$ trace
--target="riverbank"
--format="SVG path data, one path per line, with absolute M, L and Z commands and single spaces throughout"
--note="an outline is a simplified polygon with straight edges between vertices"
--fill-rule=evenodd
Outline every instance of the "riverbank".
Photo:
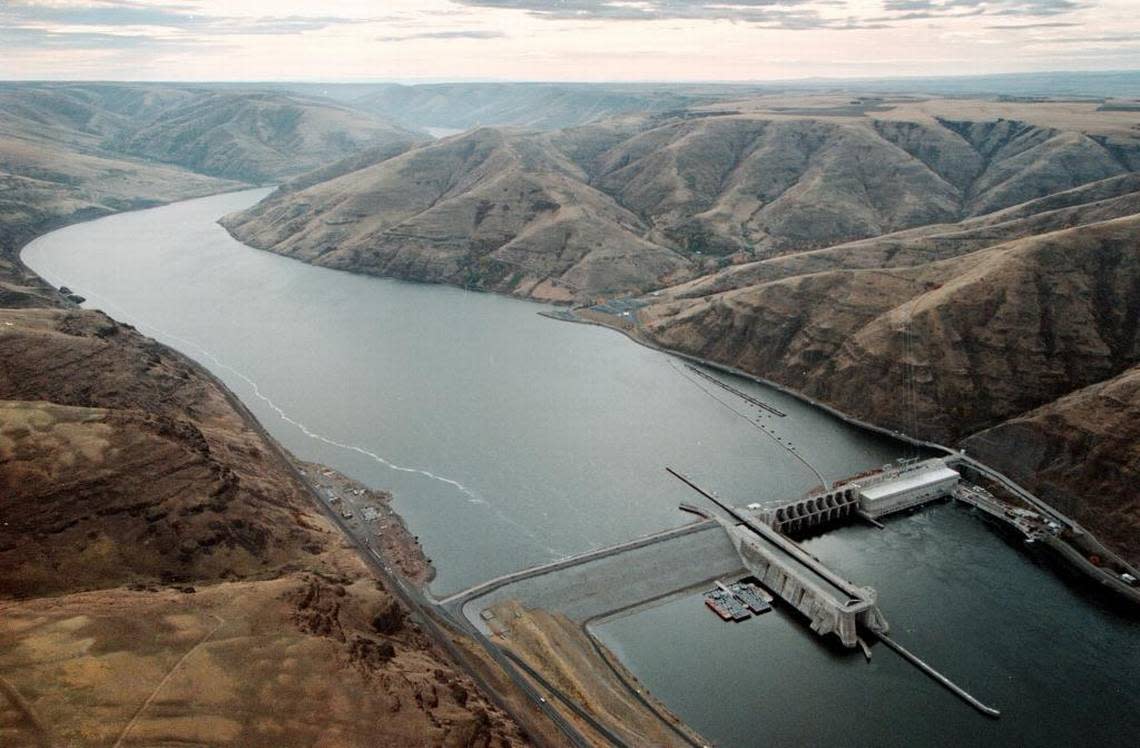
M 648 743 L 661 746 L 683 746 L 706 745 L 707 741 L 689 728 L 651 694 L 635 685 L 637 681 L 603 645 L 592 639 L 586 629 L 563 615 L 539 609 L 527 609 L 516 601 L 508 600 L 492 606 L 489 624 L 493 632 L 489 641 L 528 664 L 554 689 L 598 719 L 622 741 L 629 745 Z
M 377 583 L 337 530 L 314 512 L 309 490 L 294 471 L 291 458 L 226 386 L 197 363 L 96 311 L 80 310 L 22 264 L 17 252 L 40 232 L 101 214 L 58 216 L 35 226 L 5 227 L 0 279 L 14 308 L 0 310 L 0 409 L 0 481 L 8 509 L 0 537 L 0 555 L 8 572 L 0 592 L 3 692 L 16 711 L 4 710 L 3 733 L 19 740 L 237 741 L 247 745 L 278 745 L 283 731 L 296 740 L 334 740 L 341 744 L 452 742 L 492 746 L 527 742 L 521 731 L 446 654 L 448 648 L 414 624 L 389 585 Z M 502 685 L 534 740 L 557 745 L 560 734 Z M 428 569 L 396 531 L 394 564 L 424 578 Z M 57 675 L 60 661 L 74 673 L 65 685 Z M 270 695 L 255 685 L 266 681 L 279 684 Z M 318 703 L 307 697 L 315 688 L 327 696 Z M 91 690 L 102 694 L 97 705 L 85 701 Z
M 1053 550 L 1057 559 L 1078 574 L 1129 607 L 1132 612 L 1140 611 L 1140 586 L 1124 581 L 1124 573 L 1140 579 L 1140 571 L 1081 526 L 1007 477 L 959 451 L 937 443 L 923 440 L 861 420 L 781 384 L 719 362 L 661 346 L 640 332 L 636 309 L 627 314 L 616 315 L 595 311 L 591 308 L 578 308 L 541 313 L 554 320 L 597 326 L 618 331 L 637 344 L 771 387 L 820 409 L 839 419 L 856 427 L 888 436 L 921 448 L 941 453 L 956 462 L 961 461 L 993 480 L 998 488 L 1015 505 L 1042 511 L 1064 525 L 1066 532 L 1045 538 L 1045 545 Z
M 393 497 L 390 492 L 374 489 L 322 464 L 293 459 L 302 477 L 313 489 L 318 499 L 326 504 L 344 520 L 354 533 L 366 536 L 371 547 L 377 548 L 381 556 L 398 571 L 401 576 L 418 587 L 426 586 L 435 575 L 435 569 L 425 554 L 418 538 L 409 531 L 403 519 L 391 506 Z

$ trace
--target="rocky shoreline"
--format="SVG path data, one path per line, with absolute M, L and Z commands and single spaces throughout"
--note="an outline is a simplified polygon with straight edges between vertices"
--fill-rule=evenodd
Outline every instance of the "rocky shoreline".
M 0 309 L 0 478 L 7 520 L 0 529 L 0 559 L 8 571 L 0 588 L 0 667 L 4 672 L 4 702 L 17 705 L 0 723 L 1 733 L 31 740 L 72 742 L 76 739 L 235 740 L 247 745 L 277 745 L 283 728 L 295 741 L 335 735 L 340 744 L 370 745 L 380 738 L 401 744 L 522 745 L 529 739 L 431 639 L 312 504 L 312 487 L 299 481 L 295 464 L 232 393 L 198 364 L 96 311 L 81 310 L 21 265 L 17 251 L 38 232 L 4 225 L 0 277 L 17 308 Z M 389 503 L 390 496 L 329 473 L 337 491 L 359 491 L 390 529 L 378 547 L 407 578 L 423 583 L 432 571 Z M 303 694 L 316 687 L 346 708 L 307 709 Z M 552 730 L 520 700 L 513 702 L 536 737 Z M 254 686 L 268 678 L 281 683 L 271 708 Z M 56 676 L 59 661 L 81 673 L 65 686 Z M 105 693 L 98 710 L 85 701 L 91 689 Z M 82 217 L 68 216 L 37 225 L 53 229 Z M 167 698 L 181 699 L 178 707 L 146 708 Z M 250 718 L 257 714 L 289 714 L 288 720 Z M 96 644 L 77 650 L 75 636 Z M 198 672 L 206 661 L 213 662 L 214 674 Z M 114 684 L 132 676 L 137 687 Z

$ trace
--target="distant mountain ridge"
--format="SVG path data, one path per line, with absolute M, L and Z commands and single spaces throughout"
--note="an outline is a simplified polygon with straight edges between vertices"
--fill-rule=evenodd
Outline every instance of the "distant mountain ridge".
M 505 125 L 550 130 L 586 124 L 623 114 L 654 113 L 683 109 L 698 103 L 717 100 L 720 88 L 710 86 L 707 90 L 682 86 L 618 84 L 507 83 L 382 85 L 350 99 L 353 105 L 417 127 L 447 127 L 465 130 L 483 126 Z M 754 90 L 750 87 L 731 88 L 734 93 Z
M 712 114 L 705 116 L 629 116 L 549 133 L 511 128 L 483 128 L 387 157 L 382 153 L 325 168 L 324 180 L 309 175 L 246 212 L 225 218 L 224 225 L 246 243 L 327 266 L 467 286 L 550 300 L 581 301 L 599 296 L 642 292 L 740 262 L 980 216 L 1098 181 L 1128 175 L 1140 165 L 1140 139 L 1117 139 L 1111 148 L 1089 133 L 1014 121 L 856 119 Z
M 748 97 L 794 93 L 822 94 L 836 91 L 851 95 L 988 97 L 1028 102 L 1065 97 L 1085 101 L 1131 99 L 1140 98 L 1140 70 L 1071 71 L 963 76 L 924 76 L 853 79 L 808 78 L 780 81 L 639 83 L 511 82 L 407 83 L 385 82 L 323 83 L 282 82 L 257 84 L 258 88 L 323 97 L 377 112 L 414 127 L 449 127 L 462 129 L 502 125 L 555 129 L 586 124 L 617 115 L 685 109 Z M 239 89 L 250 85 L 214 83 L 202 85 L 221 91 Z
M 406 148 L 428 136 L 393 124 L 380 116 L 328 100 L 270 91 L 215 91 L 190 85 L 105 83 L 101 84 L 42 83 L 0 86 L 0 137 L 7 135 L 31 142 L 53 143 L 105 156 L 127 156 L 177 165 L 211 176 L 253 183 L 280 181 L 313 169 L 367 147 L 398 144 Z
M 11 275 L 26 275 L 9 257 L 13 250 L 49 227 L 125 210 L 235 189 L 245 184 L 281 181 L 366 148 L 378 148 L 391 155 L 406 149 L 427 136 L 397 127 L 379 117 L 329 101 L 277 92 L 227 90 L 219 92 L 192 85 L 113 83 L 0 83 L 0 305 L 20 306 L 42 302 L 42 287 L 28 276 L 25 282 L 13 283 Z

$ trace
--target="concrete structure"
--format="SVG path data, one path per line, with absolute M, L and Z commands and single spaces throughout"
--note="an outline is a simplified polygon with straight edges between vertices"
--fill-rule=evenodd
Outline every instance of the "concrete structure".
M 787 502 L 760 507 L 754 513 L 760 521 L 778 532 L 787 533 L 799 533 L 815 527 L 825 525 L 848 518 L 860 509 L 859 497 L 855 486 L 842 486 L 826 492 Z M 758 505 L 748 505 L 751 511 Z
M 871 588 L 856 586 L 833 572 L 796 543 L 770 527 L 743 513 L 697 485 L 689 478 L 671 468 L 665 468 L 668 472 L 708 499 L 729 515 L 731 519 L 720 516 L 715 518 L 724 528 L 745 567 L 766 587 L 807 618 L 813 631 L 820 635 L 835 634 L 845 646 L 854 648 L 859 643 L 858 626 L 875 633 L 885 633 L 889 628 L 885 618 L 877 606 L 877 593 Z
M 877 593 L 873 589 L 855 585 L 834 573 L 794 542 L 763 524 L 738 525 L 722 521 L 746 568 L 766 587 L 806 617 L 812 630 L 820 635 L 835 634 L 844 645 L 853 648 L 858 644 L 858 626 L 876 633 L 885 633 L 889 627 L 885 618 L 877 606 Z
M 959 473 L 948 467 L 942 459 L 931 459 L 896 470 L 885 471 L 874 478 L 857 486 L 861 510 L 873 519 L 946 497 L 952 496 L 960 478 Z
M 734 546 L 716 521 L 705 520 L 624 543 L 499 577 L 438 601 L 444 608 L 457 617 L 463 617 L 486 635 L 491 631 L 482 612 L 500 602 L 516 599 L 526 607 L 561 613 L 580 624 L 619 613 L 627 613 L 684 592 L 706 586 L 716 579 L 744 575 L 745 569 Z

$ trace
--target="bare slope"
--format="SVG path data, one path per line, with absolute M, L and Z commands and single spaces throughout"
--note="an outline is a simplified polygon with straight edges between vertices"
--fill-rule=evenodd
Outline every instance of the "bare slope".
M 67 147 L 90 155 L 118 157 L 126 156 L 175 164 L 203 174 L 254 183 L 282 180 L 344 157 L 366 147 L 399 145 L 406 148 L 423 137 L 381 117 L 326 100 L 266 91 L 218 91 L 169 84 L 25 83 L 0 86 L 0 140 L 9 137 L 27 143 Z
M 659 344 L 729 364 L 782 383 L 861 418 L 925 438 L 951 443 L 1054 402 L 1070 393 L 1121 375 L 1140 360 L 1140 214 L 1009 241 L 949 259 L 916 265 L 779 273 L 774 278 L 700 296 L 690 289 L 681 297 L 643 309 L 641 333 Z M 1033 454 L 1093 453 L 1116 466 L 1102 480 L 1123 503 L 1120 516 L 1136 519 L 1134 485 L 1126 477 L 1134 456 L 1113 446 L 1140 436 L 1127 424 L 1108 441 L 1104 430 L 1046 430 L 1032 413 L 1021 427 L 996 427 L 980 444 L 988 457 L 1006 451 L 1005 465 L 1022 463 L 1016 474 L 1027 475 Z M 1045 495 L 1064 496 L 1068 506 L 1091 491 L 1078 467 L 1061 465 L 1038 485 L 1054 485 Z M 1081 502 L 1072 510 L 1083 523 L 1118 538 L 1100 511 L 1106 494 L 1101 490 L 1100 497 Z M 1031 427 L 1039 428 L 1036 446 L 1019 445 L 1017 437 Z M 1117 393 L 1135 394 L 1135 389 L 1117 388 Z
M 236 237 L 253 245 L 328 266 L 546 298 L 576 300 L 640 291 L 737 263 L 932 225 L 951 224 L 1107 180 L 1130 178 L 1136 140 L 1126 138 L 1109 147 L 1088 133 L 1005 120 L 978 122 L 932 118 L 921 111 L 914 119 L 708 114 L 631 117 L 547 134 L 507 129 L 482 129 L 373 163 L 330 166 L 327 179 L 305 177 L 302 189 L 283 190 L 254 208 L 224 221 Z M 978 230 L 978 225 L 966 224 L 954 230 Z
M 277 451 L 217 384 L 189 361 L 96 312 L 55 310 L 0 312 L 0 485 L 5 521 L 0 528 L 0 560 L 6 572 L 0 585 L 0 669 L 4 677 L 0 730 L 6 745 L 114 743 L 145 745 L 193 742 L 280 745 L 282 741 L 347 745 L 505 745 L 522 742 L 517 730 L 430 643 L 318 512 Z
M 202 173 L 256 183 L 275 181 L 294 176 L 371 146 L 409 146 L 423 137 L 372 115 L 330 102 L 272 93 L 224 93 L 210 92 L 165 110 L 112 138 L 107 144 L 110 149 L 151 159 L 175 163 Z
M 1135 240 L 1140 227 L 1139 215 L 1004 243 L 957 258 L 905 268 L 837 270 L 796 275 L 702 297 L 662 303 L 643 312 L 644 330 L 658 342 L 722 361 L 794 386 L 871 420 L 910 431 L 916 418 L 918 435 L 947 442 L 1047 402 L 1075 389 L 1118 374 L 1140 356 L 1136 322 L 1140 309 L 1140 248 Z M 905 396 L 916 379 L 914 414 Z
M 683 249 L 721 255 L 737 253 L 759 257 L 826 245 L 933 223 L 951 222 L 986 213 L 1129 171 L 1112 153 L 1085 134 L 1010 122 L 893 121 L 864 118 L 767 118 L 758 115 L 687 119 L 646 130 L 604 153 L 593 165 L 595 185 L 653 224 L 652 240 Z
M 15 262 L 15 251 L 33 237 L 55 226 L 108 214 L 113 212 L 240 188 L 239 183 L 196 174 L 174 166 L 144 162 L 134 159 L 89 153 L 71 146 L 0 135 L 0 306 L 18 306 L 35 305 L 44 292 L 42 285 Z
M 486 128 L 432 144 L 297 191 L 281 191 L 248 211 L 227 217 L 223 224 L 248 244 L 330 267 L 563 300 L 649 289 L 689 265 L 678 253 L 641 238 L 648 228 L 638 217 L 589 184 L 585 173 L 539 134 Z
M 1098 535 L 1135 561 L 1140 556 L 1140 503 L 1136 499 L 1140 476 L 1140 439 L 1136 425 L 1140 419 L 1140 367 L 1134 366 L 1116 377 L 1084 388 L 969 437 L 964 443 L 969 452 L 1006 473 L 1066 512 L 1077 514 L 1098 531 Z

